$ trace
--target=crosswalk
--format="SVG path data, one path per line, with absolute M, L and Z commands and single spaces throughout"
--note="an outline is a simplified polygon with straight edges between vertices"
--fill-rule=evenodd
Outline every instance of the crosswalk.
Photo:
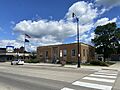
M 112 90 L 112 88 L 114 84 L 117 77 L 118 71 L 114 70 L 108 70 L 110 69 L 106 70 L 102 70 L 92 73 L 94 74 L 89 74 L 89 75 L 84 77 L 81 79 L 74 82 L 70 85 L 61 89 L 62 90 Z

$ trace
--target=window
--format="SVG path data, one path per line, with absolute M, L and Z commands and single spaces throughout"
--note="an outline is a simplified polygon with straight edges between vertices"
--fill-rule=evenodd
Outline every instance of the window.
M 83 49 L 83 56 L 85 56 L 85 49 Z
M 86 51 L 87 57 L 89 54 L 88 50 L 87 49 Z
M 61 49 L 60 52 L 60 57 L 64 56 L 61 54 L 63 54 Z
M 67 56 L 67 50 L 65 48 L 63 51 L 63 56 Z
M 42 54 L 40 54 L 40 57 L 42 57 Z
M 48 51 L 46 51 L 45 54 L 46 57 L 48 57 Z
M 74 50 L 73 48 L 71 53 L 73 57 L 74 55 L 75 57 L 76 52 L 75 48 Z

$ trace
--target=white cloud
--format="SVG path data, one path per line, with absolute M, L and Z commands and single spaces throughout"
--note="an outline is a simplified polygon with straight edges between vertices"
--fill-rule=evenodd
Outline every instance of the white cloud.
M 113 18 L 112 20 L 109 20 L 109 18 L 102 18 L 98 20 L 97 21 L 95 24 L 95 26 L 99 26 L 104 25 L 110 23 L 118 21 L 117 20 L 117 18 Z
M 119 6 L 120 6 L 120 0 L 96 0 L 95 3 L 96 1 L 97 5 L 102 6 L 108 10 L 109 10 L 114 7 Z
M 13 25 L 16 23 L 13 21 L 9 22 Z
M 88 34 L 87 32 L 87 34 L 85 33 L 80 36 L 80 41 L 87 44 L 91 44 L 91 39 L 94 39 L 95 34 L 94 33 L 94 32 Z
M 19 47 L 24 46 L 24 42 L 22 40 L 22 42 L 18 40 L 0 40 L 0 47 L 2 48 L 6 48 L 6 46 L 14 46 L 14 48 L 21 48 Z M 27 43 L 25 44 L 26 48 L 24 48 L 28 51 L 35 51 L 36 50 L 36 46 L 32 46 L 34 45 L 28 43 L 27 45 Z
M 27 20 L 29 21 L 24 20 L 17 24 L 16 25 L 14 28 L 14 32 L 15 31 L 23 33 L 26 33 L 32 36 L 31 40 L 35 38 L 37 38 L 38 41 L 41 42 L 41 45 L 45 44 L 44 45 L 63 43 L 61 42 L 66 38 L 76 35 L 77 30 L 76 29 L 76 23 L 70 22 L 65 22 L 64 20 L 56 21 L 51 21 L 43 20 L 35 21 Z M 81 34 L 91 29 L 92 28 L 92 24 L 87 24 L 85 25 L 80 25 L 79 27 L 80 31 L 80 35 Z M 20 35 L 18 39 L 20 40 L 24 40 L 24 36 Z
M 17 24 L 16 25 L 14 28 L 15 31 L 20 31 L 18 32 L 26 33 L 34 37 L 40 38 L 44 38 L 43 37 L 47 39 L 53 38 L 52 39 L 53 41 L 53 39 L 58 41 L 60 40 L 63 40 L 65 38 L 75 34 L 76 32 L 74 23 L 70 22 L 66 22 L 62 20 L 58 21 L 51 21 L 43 20 L 35 21 L 27 20 L 23 20 L 25 21 L 21 21 Z
M 93 33 L 95 32 L 92 32 L 89 37 L 85 39 L 85 42 L 88 44 L 90 44 L 92 39 L 94 39 L 95 34 Z
M 15 48 L 18 48 L 22 46 L 22 43 L 17 42 L 16 40 L 0 40 L 0 46 L 4 48 L 7 46 L 15 46 Z
M 71 20 L 69 19 L 73 19 L 72 16 L 71 16 L 73 12 L 77 14 L 76 15 L 80 18 L 80 23 L 79 27 L 80 31 L 80 34 L 84 34 L 83 33 L 90 30 L 93 26 L 93 20 L 97 17 L 98 13 L 97 14 L 97 9 L 92 6 L 95 6 L 91 3 L 88 3 L 83 1 L 79 1 L 81 2 L 74 3 L 69 9 L 66 15 L 65 16 L 68 21 L 66 21 L 62 19 L 58 21 L 48 20 L 42 19 L 35 21 L 29 20 L 25 20 L 21 21 L 15 25 L 14 30 L 14 31 L 19 32 L 23 34 L 26 33 L 32 36 L 31 41 L 31 42 L 35 42 L 36 44 L 38 43 L 40 45 L 46 45 L 57 44 L 61 44 L 65 38 L 71 37 L 76 35 L 77 30 L 76 29 L 76 22 L 74 22 Z M 22 40 L 23 38 L 23 36 L 21 36 L 20 35 L 19 40 Z M 85 25 L 82 25 L 83 24 Z
M 84 41 L 87 37 L 88 39 L 88 35 L 86 34 L 84 34 L 80 36 L 80 41 Z
M 88 31 L 92 29 L 93 28 L 93 24 L 91 23 L 92 24 L 81 25 L 79 26 L 79 30 L 80 34 L 84 34 L 83 33 Z
M 112 20 L 107 19 L 109 18 L 104 18 L 97 20 L 97 22 L 93 21 L 106 11 L 106 9 L 105 7 L 99 10 L 96 7 L 93 3 L 89 3 L 84 1 L 80 1 L 75 3 L 69 8 L 69 9 L 65 16 L 65 18 L 58 21 L 44 19 L 40 19 L 36 21 L 29 20 L 25 20 L 21 21 L 14 26 L 13 30 L 16 32 L 19 32 L 23 35 L 18 36 L 17 40 L 19 41 L 24 41 L 24 37 L 23 34 L 25 34 L 25 33 L 31 36 L 33 38 L 30 38 L 30 42 L 28 46 L 31 50 L 35 50 L 35 47 L 43 45 L 50 45 L 57 44 L 61 44 L 65 38 L 71 37 L 76 35 L 77 28 L 76 27 L 76 22 L 73 22 L 72 13 L 74 12 L 79 19 L 80 20 L 79 25 L 80 33 L 81 37 L 81 41 L 83 41 L 87 43 L 89 43 L 92 41 L 90 40 L 94 38 L 94 33 L 89 32 L 90 35 L 83 34 L 87 31 L 89 31 L 93 28 L 99 25 L 104 25 L 111 22 L 116 22 L 117 20 L 117 18 L 113 18 Z M 109 0 L 96 0 L 96 3 L 100 5 L 102 5 L 102 2 L 106 2 L 105 6 Z M 52 20 L 52 16 L 50 16 L 51 18 Z M 113 4 L 112 8 L 114 6 Z M 17 42 L 16 42 L 14 43 L 19 43 Z M 20 42 L 22 43 L 24 42 Z
M 72 5 L 69 9 L 67 14 L 66 15 L 67 20 L 72 20 L 73 19 L 72 16 L 73 11 L 80 20 L 80 24 L 84 24 L 93 22 L 93 20 L 97 17 L 98 13 L 96 12 L 98 11 L 97 8 L 94 7 L 94 4 L 85 2 L 83 1 L 79 1 L 81 2 L 77 2 Z

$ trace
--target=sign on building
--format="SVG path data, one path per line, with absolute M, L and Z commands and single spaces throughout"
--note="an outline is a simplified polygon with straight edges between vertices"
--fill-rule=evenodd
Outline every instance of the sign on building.
M 6 52 L 14 52 L 14 46 L 6 46 Z

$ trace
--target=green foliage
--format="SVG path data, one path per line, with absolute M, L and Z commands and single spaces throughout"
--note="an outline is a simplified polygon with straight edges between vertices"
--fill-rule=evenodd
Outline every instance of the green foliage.
M 29 59 L 31 60 L 26 60 L 25 63 L 39 63 L 40 61 L 36 59 Z
M 116 63 L 114 62 L 106 61 L 108 62 L 105 62 L 109 65 L 112 65 Z
M 120 28 L 117 28 L 116 23 L 108 23 L 108 24 L 101 26 L 97 26 L 95 30 L 95 37 L 96 38 L 92 39 L 92 41 L 94 44 L 96 48 L 96 52 L 99 54 L 103 54 L 104 56 L 104 58 L 106 58 L 110 56 L 112 54 L 116 53 L 118 49 L 119 48 L 120 48 L 119 42 L 118 42 L 120 39 Z
M 90 61 L 91 66 L 92 65 L 103 66 L 107 66 L 109 65 L 105 62 L 97 60 L 94 60 Z

